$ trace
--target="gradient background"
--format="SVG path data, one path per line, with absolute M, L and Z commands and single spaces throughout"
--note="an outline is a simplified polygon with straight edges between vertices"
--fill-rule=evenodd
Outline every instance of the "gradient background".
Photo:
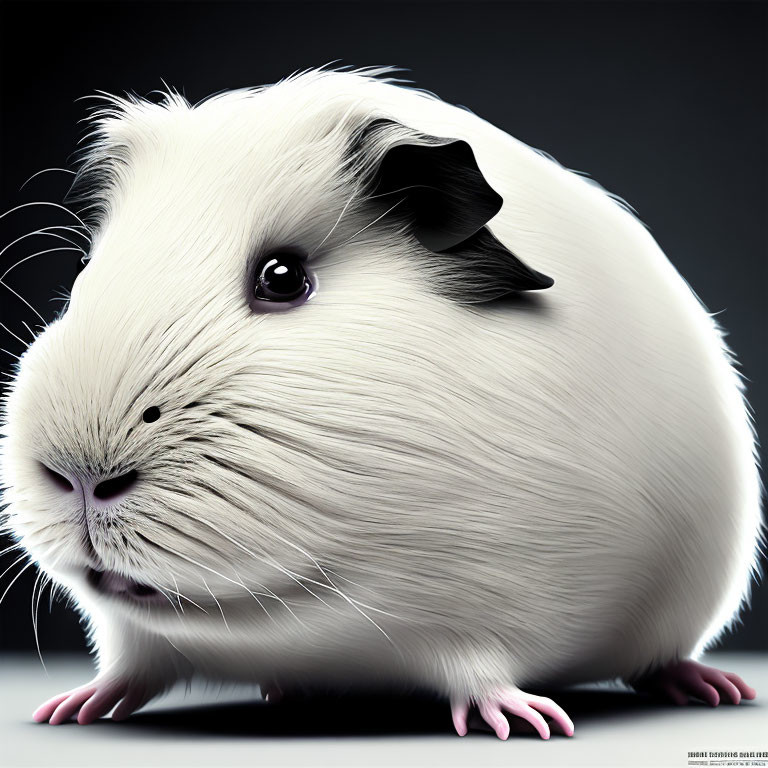
M 400 74 L 451 102 L 463 105 L 531 145 L 545 150 L 566 166 L 587 173 L 633 205 L 678 269 L 729 332 L 729 341 L 741 362 L 760 434 L 768 412 L 766 353 L 766 135 L 766 31 L 768 6 L 762 3 L 537 2 L 255 2 L 3 3 L 0 35 L 1 211 L 29 201 L 61 201 L 71 177 L 61 172 L 44 173 L 18 189 L 32 174 L 49 167 L 70 167 L 89 102 L 75 100 L 99 90 L 145 94 L 167 82 L 194 102 L 218 90 L 273 82 L 295 70 L 331 62 L 356 65 L 395 64 L 411 70 Z M 61 251 L 32 258 L 9 275 L 7 282 L 49 320 L 60 305 L 50 299 L 71 285 L 79 266 L 77 253 Z M 34 649 L 30 602 L 34 573 L 28 572 L 16 582 L 0 608 L 0 650 Z M 59 604 L 48 616 L 46 599 L 39 618 L 42 652 L 85 647 L 75 614 Z M 723 645 L 730 649 L 765 649 L 768 642 L 768 589 L 758 588 L 742 628 Z M 38 227 L 71 223 L 69 216 L 49 206 L 33 206 L 0 219 L 0 246 Z M 7 290 L 0 288 L 2 322 L 25 340 L 37 317 Z M 64 243 L 36 236 L 14 246 L 0 258 L 0 273 L 23 256 Z M 2 348 L 17 355 L 24 347 L 1 329 Z M 14 358 L 0 352 L 2 371 L 12 373 Z M 1 594 L 16 571 L 13 567 L 0 583 Z M 4 555 L 0 571 L 14 562 Z

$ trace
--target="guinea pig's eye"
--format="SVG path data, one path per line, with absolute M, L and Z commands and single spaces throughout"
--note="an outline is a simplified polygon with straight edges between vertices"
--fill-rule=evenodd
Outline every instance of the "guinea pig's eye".
M 313 287 L 304 267 L 304 258 L 301 254 L 290 251 L 273 251 L 256 264 L 252 280 L 251 306 L 254 310 L 265 309 L 286 309 L 300 305 L 312 295 Z M 266 308 L 266 304 L 272 305 Z

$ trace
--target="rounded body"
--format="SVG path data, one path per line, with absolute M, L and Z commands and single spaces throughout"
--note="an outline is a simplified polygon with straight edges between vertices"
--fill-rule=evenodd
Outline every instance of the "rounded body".
M 734 617 L 747 594 L 759 528 L 760 487 L 754 457 L 754 440 L 737 376 L 716 324 L 640 222 L 600 189 L 470 113 L 418 92 L 350 74 L 311 75 L 248 96 L 224 96 L 217 108 L 239 114 L 246 99 L 280 110 L 286 125 L 309 120 L 302 111 L 313 98 L 339 123 L 349 114 L 385 116 L 420 132 L 469 142 L 483 176 L 505 202 L 487 228 L 525 263 L 555 278 L 548 290 L 471 306 L 443 297 L 384 220 L 367 231 L 368 240 L 345 243 L 329 253 L 318 269 L 318 294 L 305 307 L 266 319 L 227 357 L 248 310 L 228 298 L 209 322 L 171 340 L 179 356 L 225 350 L 183 396 L 173 391 L 179 420 L 145 449 L 147 458 L 183 445 L 224 467 L 202 483 L 190 475 L 187 507 L 177 506 L 154 529 L 141 510 L 172 503 L 160 475 L 146 474 L 155 491 L 119 516 L 154 542 L 171 523 L 178 535 L 171 550 L 187 559 L 173 575 L 194 580 L 182 570 L 202 562 L 208 590 L 218 599 L 205 617 L 157 609 L 150 619 L 89 589 L 75 572 L 52 565 L 48 569 L 73 592 L 92 623 L 104 670 L 191 667 L 208 676 L 346 687 L 359 683 L 429 685 L 442 692 L 481 690 L 496 682 L 564 683 L 617 677 L 632 678 L 677 658 L 696 656 Z M 25 536 L 21 507 L 32 492 L 32 470 L 19 457 L 34 435 L 32 404 L 44 400 L 42 411 L 66 404 L 46 383 L 64 377 L 80 403 L 94 394 L 77 372 L 96 366 L 97 346 L 103 356 L 125 359 L 128 349 L 141 351 L 135 368 L 158 371 L 152 386 L 167 393 L 169 383 L 188 375 L 181 362 L 176 380 L 159 365 L 168 348 L 149 341 L 180 318 L 197 317 L 182 295 L 164 303 L 162 296 L 189 280 L 172 264 L 161 269 L 148 261 L 143 277 L 148 295 L 118 294 L 132 311 L 99 317 L 90 300 L 115 277 L 104 254 L 120 251 L 120 279 L 131 278 L 132 259 L 140 259 L 125 243 L 152 216 L 141 185 L 162 187 L 164 226 L 148 230 L 155 252 L 177 253 L 182 236 L 204 244 L 203 250 L 242 251 L 242 235 L 234 217 L 251 208 L 223 204 L 216 217 L 220 242 L 206 228 L 211 205 L 200 212 L 175 208 L 174 183 L 194 200 L 190 183 L 164 154 L 163 167 L 145 146 L 128 154 L 131 169 L 111 197 L 111 212 L 66 316 L 54 323 L 27 354 L 9 408 L 8 473 L 18 533 Z M 105 372 L 98 390 L 139 413 L 154 403 Z M 162 142 L 165 121 L 194 120 L 194 110 L 175 104 L 168 118 L 147 107 Z M 191 422 L 181 409 L 192 402 L 206 402 L 208 422 Z M 83 339 L 72 367 L 64 371 L 60 348 Z M 186 267 L 207 282 L 217 279 L 201 256 Z M 258 560 L 245 593 L 236 586 L 243 568 Z M 146 571 L 158 585 L 165 571 L 148 556 Z M 326 231 L 343 204 L 341 193 L 330 204 Z M 82 333 L 89 317 L 105 347 Z M 286 594 L 264 576 L 279 570 Z M 218 563 L 198 540 L 201 536 L 221 553 Z M 191 434 L 210 440 L 209 448 L 185 442 Z M 130 570 L 123 552 L 110 566 Z M 236 427 L 251 418 L 248 439 Z M 168 311 L 154 318 L 152 307 L 163 305 Z M 178 169 L 190 168 L 179 149 Z

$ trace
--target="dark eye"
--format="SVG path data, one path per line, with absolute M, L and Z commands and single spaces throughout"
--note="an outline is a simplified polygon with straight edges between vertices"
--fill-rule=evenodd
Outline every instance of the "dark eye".
M 312 295 L 312 284 L 304 268 L 304 260 L 301 254 L 288 251 L 271 252 L 257 263 L 254 273 L 252 295 L 252 308 L 257 309 L 264 303 L 283 305 L 269 308 L 288 308 L 299 305 Z

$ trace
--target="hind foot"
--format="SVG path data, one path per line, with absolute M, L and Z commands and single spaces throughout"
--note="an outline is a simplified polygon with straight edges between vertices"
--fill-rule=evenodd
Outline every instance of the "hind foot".
M 506 740 L 510 732 L 510 725 L 504 713 L 505 711 L 523 719 L 532 724 L 542 739 L 550 739 L 550 727 L 543 715 L 549 716 L 566 736 L 572 736 L 574 732 L 573 723 L 566 713 L 554 702 L 550 699 L 526 693 L 512 686 L 497 689 L 485 696 L 476 698 L 452 697 L 451 706 L 454 727 L 460 736 L 467 735 L 467 719 L 470 706 L 475 705 L 483 719 L 494 731 L 500 739 Z
M 690 697 L 695 697 L 714 707 L 722 703 L 739 704 L 742 698 L 750 700 L 756 698 L 756 692 L 737 675 L 733 673 L 727 673 L 692 660 L 684 660 L 669 664 L 657 671 L 633 684 L 636 690 L 666 697 L 679 706 L 687 705 Z

